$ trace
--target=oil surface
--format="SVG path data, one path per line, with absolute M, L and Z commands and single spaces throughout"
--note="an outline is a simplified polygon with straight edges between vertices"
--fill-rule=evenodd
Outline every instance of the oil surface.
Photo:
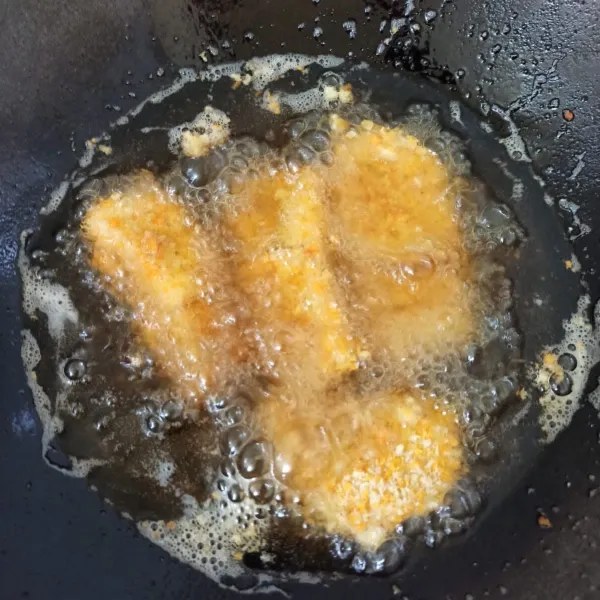
M 84 178 L 70 181 L 74 193 L 52 199 L 41 232 L 20 256 L 25 314 L 33 320 L 23 335 L 23 355 L 39 412 L 45 424 L 45 457 L 73 475 L 87 475 L 102 493 L 138 520 L 141 531 L 179 558 L 226 583 L 246 572 L 241 564 L 378 572 L 398 569 L 412 543 L 432 545 L 468 527 L 495 477 L 501 483 L 524 448 L 537 438 L 533 378 L 522 369 L 524 360 L 534 364 L 544 346 L 560 339 L 561 321 L 575 309 L 580 290 L 561 260 L 571 251 L 557 243 L 553 224 L 531 218 L 541 193 L 529 175 L 496 149 L 498 163 L 480 164 L 465 152 L 465 142 L 446 127 L 458 113 L 462 130 L 469 119 L 449 103 L 446 118 L 431 106 L 396 96 L 397 78 L 340 68 L 337 58 L 320 58 L 321 68 L 305 57 L 287 56 L 223 67 L 202 76 L 185 73 L 186 82 L 218 86 L 223 102 L 187 115 L 174 99 L 204 93 L 177 85 L 136 109 L 105 142 L 112 153 L 83 159 Z M 385 516 L 361 530 L 359 480 L 390 482 L 373 465 L 401 473 L 410 450 L 421 478 L 410 485 L 444 481 L 428 499 L 379 497 Z M 549 382 L 542 395 L 544 432 L 554 435 L 571 413 L 555 406 L 579 401 L 582 384 L 561 388 L 564 377 Z M 562 364 L 579 383 L 592 363 L 587 337 Z M 331 443 L 318 436 L 324 422 L 347 460 L 340 476 Z M 456 450 L 451 476 L 430 460 L 436 454 L 447 456 Z M 419 439 L 399 439 L 396 427 L 413 427 L 424 418 Z M 347 486 L 349 493 L 332 506 L 323 490 Z M 255 111 L 257 126 L 239 125 L 242 105 Z M 393 463 L 381 465 L 394 440 L 405 444 Z M 554 286 L 564 278 L 563 309 L 552 302 Z M 142 232 L 151 231 L 162 240 L 160 251 Z M 399 426 L 387 417 L 397 409 L 403 410 Z M 421 466 L 417 446 L 423 441 L 428 448 Z M 144 151 L 135 151 L 130 139 L 141 137 Z M 353 452 L 374 458 L 357 465 Z M 485 139 L 485 132 L 469 130 L 475 140 Z M 149 166 L 155 173 L 125 174 Z M 530 192 L 529 206 L 523 207 L 523 188 Z M 143 203 L 145 224 L 135 221 Z M 370 437 L 374 427 L 382 433 L 377 442 Z M 90 174 L 113 171 L 91 181 Z M 133 124 L 139 113 L 149 120 Z M 440 430 L 427 434 L 431 422 Z M 58 448 L 63 462 L 52 459 Z

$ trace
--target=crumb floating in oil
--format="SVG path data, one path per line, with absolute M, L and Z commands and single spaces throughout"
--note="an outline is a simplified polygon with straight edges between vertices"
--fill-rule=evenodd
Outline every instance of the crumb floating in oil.
M 303 522 L 314 537 L 328 542 L 341 567 L 370 572 L 389 561 L 408 535 L 430 543 L 465 528 L 482 502 L 469 473 L 477 456 L 485 456 L 486 432 L 513 397 L 528 398 L 519 378 L 520 338 L 514 324 L 511 284 L 504 271 L 522 234 L 509 208 L 492 200 L 484 185 L 473 177 L 458 140 L 440 127 L 431 111 L 419 106 L 394 123 L 385 122 L 372 107 L 358 103 L 361 94 L 335 74 L 324 74 L 316 89 L 296 94 L 266 89 L 266 84 L 288 69 L 307 77 L 304 59 L 288 57 L 276 63 L 250 61 L 243 72 L 229 72 L 236 94 L 248 89 L 267 113 L 282 116 L 269 144 L 250 136 L 237 136 L 227 114 L 211 107 L 169 131 L 169 149 L 180 154 L 177 162 L 158 174 L 142 171 L 92 182 L 84 191 L 80 208 L 60 232 L 59 253 L 71 262 L 48 275 L 52 285 L 67 285 L 74 294 L 73 304 L 64 287 L 54 289 L 42 312 L 52 313 L 53 298 L 68 298 L 62 317 L 48 321 L 54 332 L 82 325 L 75 348 L 63 334 L 56 356 L 61 368 L 62 410 L 68 408 L 67 431 L 93 413 L 105 456 L 113 450 L 156 475 L 160 490 L 172 491 L 181 511 L 163 516 L 153 507 L 139 523 L 140 530 L 174 555 L 216 578 L 243 572 L 236 563 L 248 553 L 266 551 L 283 524 Z M 42 286 L 23 261 L 25 300 Z M 194 490 L 192 458 L 199 460 L 198 478 L 208 482 L 201 492 Z M 40 353 L 24 353 L 29 370 L 33 372 Z

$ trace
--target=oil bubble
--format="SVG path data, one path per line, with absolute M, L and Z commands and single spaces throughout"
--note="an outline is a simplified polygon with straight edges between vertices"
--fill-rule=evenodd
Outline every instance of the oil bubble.
M 395 539 L 390 539 L 381 544 L 375 553 L 375 557 L 377 557 L 376 563 L 381 563 L 379 570 L 388 573 L 393 573 L 402 567 L 405 559 L 405 555 L 404 548 L 400 541 Z
M 478 512 L 482 505 L 482 499 L 481 495 L 475 487 L 470 482 L 460 482 L 456 489 L 445 496 L 444 503 L 449 507 L 451 516 L 459 519 L 474 515 Z
M 242 450 L 237 461 L 238 470 L 243 477 L 249 479 L 263 475 L 266 473 L 269 467 L 268 460 L 268 452 L 265 441 L 254 441 L 247 444 Z
M 303 144 L 299 144 L 295 149 L 296 155 L 302 162 L 307 163 L 311 162 L 315 157 L 315 151 L 308 146 Z
M 306 122 L 302 119 L 297 119 L 290 124 L 287 131 L 290 138 L 294 139 L 299 137 L 305 131 L 306 127 Z
M 343 84 L 343 80 L 340 75 L 334 72 L 329 71 L 322 74 L 320 78 L 320 83 L 325 86 L 333 87 L 337 87 Z
M 237 142 L 235 146 L 235 150 L 243 157 L 248 160 L 256 157 L 264 153 L 264 148 L 255 140 L 251 138 L 244 138 Z
M 355 38 L 357 34 L 357 24 L 356 20 L 352 19 L 349 19 L 343 23 L 343 27 L 344 29 L 348 34 L 351 39 Z
M 229 427 L 236 425 L 240 423 L 244 420 L 245 414 L 245 410 L 243 406 L 238 405 L 234 405 L 226 409 L 223 414 L 219 418 L 219 420 L 224 426 Z
M 481 396 L 479 399 L 479 405 L 484 413 L 490 416 L 494 416 L 498 414 L 503 408 L 503 404 L 499 397 L 491 392 Z
M 320 155 L 320 159 L 323 164 L 327 166 L 332 166 L 334 162 L 334 154 L 331 152 L 324 152 Z
M 434 10 L 431 9 L 426 11 L 424 15 L 424 19 L 427 24 L 431 24 L 436 18 L 438 13 Z
M 146 420 L 146 427 L 149 433 L 156 434 L 160 433 L 163 429 L 163 423 L 159 418 L 154 415 L 149 415 Z
M 573 386 L 573 381 L 571 377 L 568 373 L 553 373 L 550 378 L 550 386 L 553 392 L 559 396 L 565 396 L 571 393 Z
M 302 167 L 303 161 L 298 157 L 297 153 L 293 152 L 289 152 L 286 157 L 286 163 L 288 170 L 292 173 L 297 173 Z
M 241 172 L 246 170 L 248 167 L 248 163 L 243 157 L 239 156 L 234 156 L 230 161 L 230 167 L 236 170 Z
M 204 160 L 200 158 L 186 158 L 181 161 L 181 171 L 186 183 L 190 186 L 195 187 L 199 187 L 205 185 L 209 180 L 209 175 Z
M 493 462 L 497 459 L 498 455 L 498 451 L 496 445 L 493 441 L 488 438 L 482 438 L 477 444 L 475 450 L 476 456 L 483 462 L 488 464 Z
M 434 548 L 439 545 L 443 538 L 444 534 L 442 531 L 430 529 L 426 531 L 423 539 L 426 546 L 430 548 Z
M 160 418 L 165 419 L 169 421 L 176 421 L 182 416 L 183 412 L 183 405 L 179 403 L 172 401 L 168 401 L 160 408 Z
M 332 549 L 335 555 L 339 558 L 343 560 L 349 559 L 352 555 L 354 551 L 354 547 L 353 543 L 349 540 L 340 536 L 335 536 L 332 543 Z
M 268 516 L 268 512 L 264 507 L 260 506 L 255 509 L 254 513 L 254 517 L 261 520 L 266 518 Z
M 496 382 L 493 387 L 493 391 L 496 396 L 498 400 L 502 402 L 508 399 L 515 390 L 515 384 L 513 380 L 507 377 L 504 377 Z
M 212 199 L 212 195 L 210 191 L 208 189 L 204 188 L 200 188 L 197 193 L 197 198 L 199 202 L 204 204 L 209 203 Z
M 304 144 L 315 152 L 322 152 L 328 149 L 330 145 L 329 135 L 325 132 L 320 130 L 308 130 L 300 136 L 300 139 Z
M 258 504 L 267 504 L 273 499 L 275 490 L 273 482 L 267 479 L 258 479 L 250 482 L 248 489 L 249 497 Z
M 501 205 L 488 205 L 484 210 L 481 216 L 481 224 L 487 228 L 497 228 L 502 227 L 508 224 L 512 221 L 512 216 L 507 208 Z
M 71 359 L 66 362 L 64 369 L 64 373 L 67 378 L 72 381 L 77 381 L 84 377 L 86 373 L 86 366 L 85 362 L 79 359 Z
M 454 518 L 450 516 L 446 516 L 441 519 L 440 524 L 440 528 L 445 534 L 449 536 L 453 535 L 457 535 L 461 533 L 465 530 L 466 526 L 465 522 Z
M 558 363 L 564 370 L 569 371 L 574 371 L 577 367 L 578 363 L 576 357 L 569 353 L 562 353 L 558 359 Z
M 356 554 L 353 559 L 351 566 L 358 573 L 362 573 L 366 571 L 368 565 L 367 560 L 365 556 L 360 554 Z
M 221 465 L 221 473 L 226 477 L 231 478 L 235 476 L 236 472 L 235 464 L 232 460 L 228 458 Z
M 240 451 L 242 447 L 250 437 L 250 433 L 248 429 L 241 425 L 237 425 L 225 431 L 222 440 L 222 447 L 223 453 L 227 456 L 234 456 Z
M 244 493 L 241 487 L 235 482 L 230 488 L 228 492 L 228 496 L 229 500 L 235 503 L 238 503 L 242 501 L 244 497 Z
M 400 528 L 401 532 L 408 537 L 414 538 L 420 534 L 425 530 L 426 524 L 426 519 L 421 516 L 415 516 L 407 519 L 403 522 Z
M 84 406 L 80 403 L 77 402 L 72 404 L 71 409 L 71 414 L 76 418 L 80 418 L 85 415 L 85 410 Z

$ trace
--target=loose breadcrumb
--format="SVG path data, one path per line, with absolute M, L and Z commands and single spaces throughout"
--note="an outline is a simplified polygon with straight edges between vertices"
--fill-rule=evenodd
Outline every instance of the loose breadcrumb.
M 544 529 L 548 529 L 552 528 L 552 524 L 549 518 L 545 515 L 541 513 L 538 516 L 537 521 L 539 526 Z
M 107 145 L 103 144 L 99 144 L 97 147 L 99 151 L 106 155 L 111 155 L 113 151 L 111 147 Z
M 528 392 L 522 387 L 520 387 L 516 393 L 517 396 L 523 401 L 527 400 L 527 399 L 529 396 Z
M 242 85 L 246 86 L 250 84 L 253 78 L 251 74 L 247 73 L 241 76 L 239 73 L 233 73 L 229 76 L 234 82 L 232 86 L 233 89 L 236 89 Z
M 267 89 L 264 94 L 264 104 L 266 109 L 276 115 L 279 115 L 281 112 L 281 107 L 278 95 L 272 93 Z
M 185 155 L 191 157 L 198 157 L 206 155 L 210 149 L 223 143 L 229 138 L 229 129 L 217 123 L 209 126 L 206 131 L 202 133 L 192 130 L 184 131 L 181 140 L 182 150 Z
M 325 85 L 323 89 L 323 96 L 325 101 L 330 104 L 338 101 L 342 104 L 349 104 L 353 102 L 354 98 L 351 84 L 346 84 L 340 87 L 328 85 Z
M 338 95 L 339 99 L 342 104 L 349 104 L 353 102 L 354 98 L 351 84 L 344 84 L 339 91 Z

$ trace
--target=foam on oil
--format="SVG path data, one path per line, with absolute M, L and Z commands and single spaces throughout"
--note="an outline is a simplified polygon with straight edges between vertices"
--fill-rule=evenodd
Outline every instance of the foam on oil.
M 550 442 L 569 425 L 583 398 L 590 371 L 600 361 L 600 345 L 594 323 L 598 323 L 600 305 L 592 307 L 589 296 L 585 295 L 580 298 L 577 309 L 569 319 L 564 322 L 564 338 L 557 344 L 548 347 L 542 352 L 539 363 L 531 368 L 540 392 L 541 415 L 540 424 L 546 436 L 546 441 Z M 593 308 L 594 320 L 589 318 Z

